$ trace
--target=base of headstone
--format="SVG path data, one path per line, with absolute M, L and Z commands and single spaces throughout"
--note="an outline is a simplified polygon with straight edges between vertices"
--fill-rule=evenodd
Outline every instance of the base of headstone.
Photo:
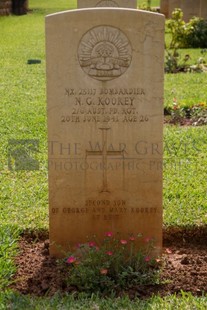
M 4 16 L 9 15 L 11 14 L 12 2 L 8 0 L 4 0 L 6 1 L 1 1 L 0 4 L 0 16 Z
M 13 0 L 12 3 L 12 13 L 15 15 L 23 15 L 27 14 L 28 10 L 28 1 L 30 0 Z

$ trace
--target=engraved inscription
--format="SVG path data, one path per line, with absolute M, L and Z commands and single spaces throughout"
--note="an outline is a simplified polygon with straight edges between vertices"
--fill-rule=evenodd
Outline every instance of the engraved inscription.
M 122 199 L 116 200 L 95 200 L 89 199 L 85 201 L 85 206 L 90 207 L 108 207 L 121 207 L 126 206 L 126 200 L 120 200 Z M 100 210 L 94 208 L 93 211 Z M 110 211 L 111 213 L 113 210 L 113 208 L 111 208 Z
M 132 55 L 132 50 L 131 45 L 128 39 L 124 33 L 117 28 L 110 26 L 98 26 L 86 32 L 82 38 L 79 45 L 78 52 L 78 57 L 80 65 L 86 74 L 95 79 L 102 81 L 107 81 L 116 78 L 120 76 L 127 70 L 131 63 Z
M 91 215 L 94 220 L 116 220 L 129 214 L 135 215 L 136 214 L 147 216 L 154 216 L 157 212 L 157 207 L 131 207 L 127 206 L 126 200 L 118 199 L 120 200 L 101 200 L 87 199 L 85 202 L 85 206 L 81 207 L 74 207 L 70 206 L 64 207 L 60 211 L 59 208 L 52 208 L 52 216 L 56 215 L 60 212 L 66 216 L 84 216 Z
M 136 88 L 101 88 L 98 90 L 94 88 L 82 88 L 78 89 L 72 88 L 65 88 L 65 96 L 71 97 L 69 96 L 84 95 L 96 95 L 96 94 L 100 96 L 103 95 L 115 96 L 118 95 L 126 95 L 141 96 L 145 96 L 146 94 L 146 90 L 142 88 L 138 87 L 134 87 Z
M 101 192 L 110 192 L 109 188 L 108 190 L 107 173 L 107 168 L 106 170 L 107 164 L 107 156 L 122 156 L 123 159 L 124 157 L 124 152 L 122 151 L 107 151 L 107 131 L 111 128 L 105 127 L 101 128 L 99 128 L 102 132 L 102 151 L 87 151 L 86 149 L 86 160 L 89 155 L 96 156 L 102 156 L 103 170 L 102 183 L 102 187 Z
M 101 1 L 97 3 L 96 7 L 119 7 L 119 6 L 115 1 L 111 0 L 101 0 Z
M 150 120 L 150 116 L 139 112 L 139 106 L 146 103 L 145 96 L 147 96 L 147 90 L 141 87 L 129 88 L 104 88 L 65 88 L 66 107 L 69 103 L 72 107 L 70 112 L 61 115 L 61 123 L 112 123 L 122 122 L 125 123 L 145 123 Z

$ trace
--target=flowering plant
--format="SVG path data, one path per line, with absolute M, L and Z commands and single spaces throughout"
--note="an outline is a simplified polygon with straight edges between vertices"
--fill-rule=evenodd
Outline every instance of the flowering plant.
M 102 243 L 100 243 L 94 235 L 87 243 L 77 245 L 77 250 L 69 255 L 66 260 L 68 267 L 67 284 L 74 287 L 80 291 L 84 291 L 90 293 L 97 291 L 103 293 L 107 293 L 113 290 L 129 288 L 136 285 L 144 285 L 157 283 L 159 280 L 159 271 L 160 259 L 157 259 L 151 256 L 154 246 L 154 240 L 146 236 L 145 238 L 140 234 L 136 235 L 129 235 L 127 239 L 120 238 L 119 234 L 114 235 L 114 232 L 107 232 Z

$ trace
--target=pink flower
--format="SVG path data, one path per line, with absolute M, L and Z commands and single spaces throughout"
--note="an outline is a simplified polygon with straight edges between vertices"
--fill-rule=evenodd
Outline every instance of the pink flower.
M 108 251 L 105 253 L 109 256 L 112 256 L 113 254 L 113 252 L 112 251 Z
M 92 241 L 91 240 L 88 244 L 89 247 L 95 247 L 96 245 L 96 243 Z
M 101 269 L 100 272 L 100 274 L 105 275 L 109 272 L 108 271 L 107 269 Z
M 135 241 L 135 237 L 134 236 L 130 236 L 129 239 L 131 241 Z
M 150 237 L 146 237 L 144 241 L 146 242 L 144 243 L 149 243 L 151 239 Z
M 107 232 L 104 234 L 108 237 L 112 237 L 113 235 L 113 233 L 111 232 Z
M 165 248 L 167 249 L 165 250 L 167 254 L 171 254 L 172 252 L 169 248 Z
M 126 245 L 127 244 L 127 240 L 122 239 L 121 241 L 120 239 L 120 243 L 123 245 Z
M 147 256 L 144 258 L 145 262 L 148 262 L 152 259 L 148 256 Z
M 73 264 L 72 263 L 76 262 L 76 258 L 74 256 L 70 256 L 67 260 L 68 265 L 69 264 Z

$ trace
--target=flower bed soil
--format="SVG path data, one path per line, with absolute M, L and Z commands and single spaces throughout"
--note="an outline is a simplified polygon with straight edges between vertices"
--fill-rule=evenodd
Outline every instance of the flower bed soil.
M 207 119 L 203 117 L 194 118 L 186 118 L 182 117 L 178 118 L 174 118 L 171 116 L 165 116 L 164 120 L 164 124 L 174 125 L 181 126 L 203 126 L 207 124 Z
M 126 291 L 121 291 L 117 290 L 117 297 L 127 293 L 130 298 L 138 297 L 141 298 L 147 298 L 155 294 L 162 296 L 176 293 L 178 294 L 182 291 L 191 292 L 193 295 L 200 296 L 204 293 L 207 293 L 207 226 L 203 226 L 191 229 L 184 229 L 172 228 L 164 231 L 163 264 L 161 274 L 162 284 L 156 285 L 134 287 Z M 17 271 L 14 278 L 14 282 L 11 287 L 23 294 L 29 294 L 39 296 L 52 296 L 57 292 L 61 293 L 70 292 L 75 292 L 75 288 L 67 287 L 64 278 L 68 267 L 57 263 L 57 261 L 49 256 L 49 242 L 47 232 L 41 233 L 30 233 L 23 234 L 19 242 L 20 250 L 19 254 L 15 259 L 17 267 Z

